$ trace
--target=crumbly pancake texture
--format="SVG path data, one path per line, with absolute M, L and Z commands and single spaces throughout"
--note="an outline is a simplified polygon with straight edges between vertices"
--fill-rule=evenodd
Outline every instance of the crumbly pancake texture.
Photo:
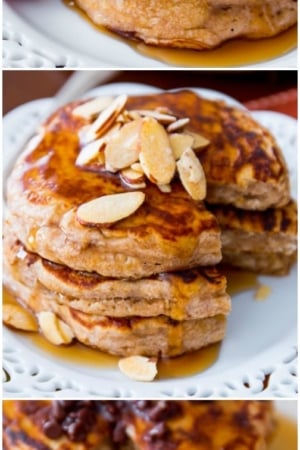
M 130 0 L 126 1 L 112 0 L 76 0 L 76 2 L 96 24 L 105 26 L 122 35 L 143 41 L 147 44 L 180 48 L 189 48 L 198 50 L 216 47 L 227 40 L 239 37 L 245 37 L 255 39 L 272 36 L 277 34 L 296 23 L 297 19 L 297 2 L 290 0 L 282 0 L 278 2 L 271 0 L 260 1 L 256 0 L 181 0 L 164 0 L 163 7 L 159 0 Z
M 275 416 L 272 402 L 266 401 L 232 400 L 222 401 L 162 401 L 99 401 L 95 402 L 73 401 L 25 401 L 12 400 L 4 402 L 4 429 L 3 433 L 5 450 L 88 450 L 92 449 L 103 450 L 159 450 L 222 450 L 226 449 L 265 450 L 269 439 L 275 428 Z M 93 430 L 80 437 L 81 441 L 71 440 L 71 428 L 63 424 L 72 422 L 72 414 L 79 415 L 80 408 L 85 411 L 89 408 L 93 408 Z M 49 429 L 43 420 L 47 412 L 48 420 L 56 430 L 59 437 L 48 438 Z M 89 444 L 93 435 L 96 446 Z M 106 444 L 101 443 L 108 435 L 109 437 Z M 82 405 L 89 402 L 90 406 Z
M 25 150 L 18 160 L 8 181 L 7 192 L 7 201 L 10 214 L 10 226 L 27 248 L 54 262 L 66 265 L 77 270 L 94 271 L 105 276 L 138 278 L 165 271 L 180 270 L 200 265 L 204 266 L 217 264 L 221 258 L 220 232 L 215 219 L 211 213 L 207 211 L 203 203 L 194 201 L 185 191 L 179 182 L 172 183 L 172 193 L 163 193 L 153 184 L 149 182 L 144 190 L 146 198 L 142 206 L 132 215 L 108 226 L 95 225 L 91 226 L 82 225 L 77 219 L 76 210 L 82 204 L 101 196 L 131 190 L 122 183 L 118 173 L 114 174 L 103 170 L 94 172 L 76 166 L 75 162 L 80 150 L 79 131 L 88 123 L 86 119 L 76 118 L 72 113 L 76 103 L 62 108 L 49 119 L 43 128 L 41 140 L 38 144 Z M 157 98 L 157 103 L 164 105 L 164 99 Z
M 192 319 L 209 317 L 219 314 L 228 314 L 230 310 L 230 299 L 226 291 L 226 279 L 215 267 L 191 269 L 187 271 L 160 274 L 138 280 L 133 280 L 106 278 L 95 273 L 79 272 L 43 259 L 37 255 L 26 251 L 20 242 L 16 241 L 11 234 L 7 232 L 4 241 L 6 265 L 7 269 L 15 278 L 24 282 L 31 288 L 32 293 L 31 297 L 40 303 L 41 296 L 47 299 L 47 303 L 57 303 L 85 313 L 117 317 L 137 316 L 146 317 L 164 315 L 176 320 Z
M 294 200 L 284 207 L 276 209 L 270 209 L 261 212 L 247 211 L 231 207 L 218 206 L 210 207 L 217 219 L 222 231 L 221 237 L 222 241 L 222 246 L 223 262 L 236 267 L 253 270 L 260 273 L 273 274 L 286 274 L 296 259 L 297 251 L 297 206 Z

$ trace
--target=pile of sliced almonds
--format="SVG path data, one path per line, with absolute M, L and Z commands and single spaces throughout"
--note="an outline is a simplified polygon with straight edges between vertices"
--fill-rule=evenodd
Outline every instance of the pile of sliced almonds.
M 204 199 L 206 195 L 206 179 L 200 162 L 194 152 L 205 147 L 210 143 L 205 137 L 184 129 L 190 122 L 190 118 L 178 118 L 166 108 L 160 107 L 153 110 L 126 110 L 127 95 L 122 95 L 116 98 L 108 97 L 100 97 L 80 105 L 73 110 L 72 114 L 92 121 L 80 131 L 81 150 L 76 161 L 77 166 L 87 167 L 91 164 L 96 164 L 100 169 L 120 174 L 120 178 L 125 185 L 133 189 L 145 189 L 147 179 L 156 185 L 161 191 L 166 193 L 171 192 L 171 182 L 177 170 L 184 187 L 193 199 L 199 201 Z

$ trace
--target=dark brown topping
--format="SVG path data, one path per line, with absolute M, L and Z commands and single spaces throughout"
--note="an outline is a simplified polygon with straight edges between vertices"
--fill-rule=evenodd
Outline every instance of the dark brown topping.
M 41 421 L 43 430 L 46 436 L 52 439 L 57 439 L 65 434 L 71 441 L 78 442 L 84 441 L 96 422 L 97 414 L 96 403 L 91 401 L 75 401 L 59 400 L 53 402 L 46 411 L 44 411 L 42 420 Z
M 177 416 L 182 412 L 182 408 L 178 402 L 170 401 L 133 401 L 132 404 L 133 410 L 139 415 L 141 415 L 149 420 L 157 423 L 163 420 L 167 420 L 173 418 Z

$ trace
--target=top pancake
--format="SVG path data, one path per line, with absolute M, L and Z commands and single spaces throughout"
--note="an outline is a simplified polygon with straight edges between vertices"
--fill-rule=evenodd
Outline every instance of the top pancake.
M 10 225 L 25 247 L 51 261 L 66 265 L 77 270 L 94 271 L 105 276 L 138 278 L 160 272 L 186 269 L 199 265 L 214 265 L 221 260 L 220 232 L 213 215 L 206 210 L 203 203 L 193 201 L 176 178 L 172 183 L 172 193 L 162 193 L 153 183 L 147 183 L 145 202 L 134 214 L 109 226 L 82 226 L 76 218 L 76 208 L 83 203 L 103 195 L 128 191 L 118 175 L 102 171 L 93 172 L 76 166 L 75 162 L 80 150 L 79 131 L 90 122 L 86 119 L 75 117 L 71 112 L 79 103 L 73 103 L 62 108 L 45 123 L 39 142 L 26 148 L 18 160 L 8 181 L 7 193 Z M 204 168 L 208 184 L 208 202 L 233 203 L 240 207 L 262 209 L 275 205 L 280 206 L 288 201 L 289 193 L 287 172 L 280 151 L 271 135 L 254 121 L 247 113 L 228 107 L 224 103 L 205 100 L 188 91 L 129 98 L 126 109 L 167 107 L 180 117 L 191 117 L 190 128 L 210 139 L 210 145 L 201 151 L 200 158 Z

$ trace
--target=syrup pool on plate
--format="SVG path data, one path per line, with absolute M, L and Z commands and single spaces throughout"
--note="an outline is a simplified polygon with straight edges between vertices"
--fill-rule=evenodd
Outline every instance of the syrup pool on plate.
M 271 60 L 281 56 L 290 52 L 297 48 L 297 26 L 292 27 L 288 30 L 281 33 L 275 37 L 255 40 L 239 39 L 228 41 L 216 49 L 199 51 L 175 49 L 166 48 L 146 45 L 142 43 L 123 38 L 113 33 L 101 26 L 96 25 L 89 19 L 87 15 L 76 6 L 73 0 L 62 0 L 66 5 L 76 11 L 98 31 L 131 46 L 134 50 L 143 55 L 160 61 L 167 64 L 188 67 L 230 67 L 255 64 Z
M 83 345 L 77 342 L 66 346 L 56 346 L 47 341 L 40 333 L 30 333 L 17 331 L 22 339 L 28 340 L 38 348 L 46 355 L 51 355 L 56 359 L 76 365 L 80 365 L 88 367 L 107 369 L 117 369 L 120 357 L 114 356 Z M 221 343 L 216 343 L 194 352 L 183 355 L 179 357 L 160 359 L 158 363 L 158 375 L 157 379 L 167 379 L 192 376 L 203 372 L 213 365 L 217 361 L 221 347 Z M 266 299 L 271 292 L 267 289 L 263 289 L 262 294 L 260 298 L 256 298 L 256 294 L 262 286 L 267 288 L 267 286 L 260 285 L 257 275 L 251 272 L 232 269 L 226 269 L 225 274 L 227 278 L 227 291 L 233 297 L 238 294 L 249 290 L 254 299 L 262 301 Z M 4 288 L 3 297 L 4 303 L 11 303 L 16 301 Z M 176 335 L 171 338 L 176 340 Z
M 76 365 L 83 365 L 87 367 L 106 369 L 117 369 L 120 357 L 114 356 L 83 345 L 78 342 L 67 346 L 55 346 L 45 339 L 41 334 L 24 332 L 14 330 L 22 339 L 30 341 L 35 346 L 43 352 L 45 356 L 50 355 L 62 362 L 67 362 Z M 214 364 L 218 357 L 221 345 L 220 342 L 191 353 L 179 357 L 167 359 L 161 359 L 158 364 L 158 379 L 165 379 L 191 376 L 200 373 L 204 371 Z M 15 299 L 4 289 L 3 296 L 4 303 L 14 303 Z

